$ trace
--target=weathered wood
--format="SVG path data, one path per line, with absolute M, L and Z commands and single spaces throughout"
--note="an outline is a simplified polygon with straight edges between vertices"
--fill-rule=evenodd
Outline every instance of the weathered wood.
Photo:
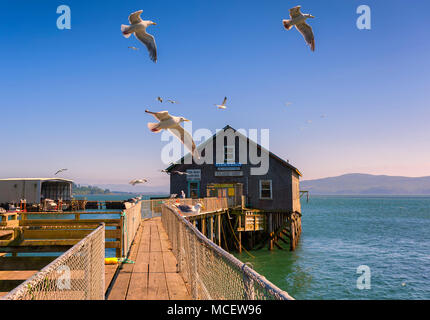
M 242 232 L 239 231 L 238 233 L 239 235 L 239 253 L 243 252 L 242 251 Z M 239 226 L 241 226 L 241 215 L 239 215 Z
M 212 242 L 214 239 L 214 218 L 215 217 L 211 216 L 209 218 L 209 238 Z
M 218 246 L 222 247 L 221 246 L 221 215 L 218 215 L 217 218 L 217 232 Z
M 20 226 L 52 226 L 77 225 L 81 226 L 86 225 L 90 225 L 95 227 L 95 228 L 103 222 L 107 226 L 119 226 L 119 219 L 82 219 L 78 221 L 69 219 L 36 219 L 34 220 L 23 220 L 25 221 L 20 220 Z
M 190 299 L 186 286 L 181 276 L 176 271 L 176 259 L 171 250 L 171 245 L 163 226 L 162 226 L 160 218 L 153 218 L 144 221 L 141 226 L 136 237 L 140 236 L 139 240 L 135 241 L 130 249 L 132 253 L 130 258 L 134 258 L 134 264 L 129 264 L 127 268 L 120 269 L 117 278 L 113 280 L 108 299 L 146 300 L 173 299 L 183 300 Z
M 37 270 L 18 270 L 20 271 L 14 270 L 10 270 L 6 271 L 0 271 L 0 280 L 25 280 L 29 278 L 39 271 Z
M 206 236 L 206 216 L 205 216 L 201 218 L 201 233 Z
M 25 230 L 24 228 L 23 235 L 24 239 L 82 239 L 94 231 L 92 230 L 34 230 Z M 120 239 L 121 235 L 121 230 L 105 230 L 105 238 L 109 238 Z

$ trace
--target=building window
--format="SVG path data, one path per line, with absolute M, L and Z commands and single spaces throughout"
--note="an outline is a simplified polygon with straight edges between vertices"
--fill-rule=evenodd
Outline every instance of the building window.
M 260 199 L 272 199 L 272 180 L 260 180 Z
M 225 146 L 224 149 L 224 163 L 234 163 L 235 161 L 235 147 L 233 146 Z
M 186 170 L 187 174 L 187 180 L 192 181 L 200 181 L 201 179 L 201 170 L 199 169 L 188 169 Z
M 200 197 L 200 183 L 198 182 L 189 182 L 189 198 L 191 198 L 195 199 Z

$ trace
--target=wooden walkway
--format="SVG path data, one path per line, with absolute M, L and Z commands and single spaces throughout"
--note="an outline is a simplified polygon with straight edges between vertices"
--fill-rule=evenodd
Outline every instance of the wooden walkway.
M 112 300 L 191 300 L 191 297 L 187 290 L 184 280 L 177 271 L 177 261 L 171 250 L 171 244 L 161 222 L 161 218 L 154 218 L 142 221 L 134 242 L 131 248 L 129 259 L 135 262 L 134 264 L 123 264 L 117 275 L 112 281 L 111 288 L 107 294 L 107 299 Z

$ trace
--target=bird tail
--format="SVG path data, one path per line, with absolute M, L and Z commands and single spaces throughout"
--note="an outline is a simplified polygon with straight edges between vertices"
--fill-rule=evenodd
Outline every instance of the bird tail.
M 285 29 L 288 30 L 290 30 L 291 29 L 293 25 L 291 24 L 291 20 L 283 20 L 283 24 Z
M 162 131 L 160 130 L 163 130 L 158 127 L 159 125 L 159 123 L 148 123 L 147 125 L 148 127 L 151 131 L 156 133 Z
M 129 28 L 130 29 L 128 25 L 121 25 L 121 29 L 122 33 L 123 34 L 125 38 L 129 38 L 130 37 L 132 33 L 129 32 Z

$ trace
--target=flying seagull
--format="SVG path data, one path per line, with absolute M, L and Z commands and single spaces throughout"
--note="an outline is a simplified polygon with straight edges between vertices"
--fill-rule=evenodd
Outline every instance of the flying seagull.
M 146 27 L 157 24 L 152 21 L 146 21 L 142 20 L 140 16 L 143 11 L 144 10 L 140 10 L 133 13 L 129 16 L 129 21 L 131 25 L 121 25 L 121 30 L 125 38 L 129 38 L 134 32 L 135 37 L 143 43 L 148 49 L 150 58 L 153 62 L 157 62 L 157 50 L 155 41 L 154 37 L 146 32 Z
M 69 169 L 65 168 L 63 169 L 61 169 L 57 171 L 54 175 L 58 175 L 57 174 L 65 171 Z
M 186 172 L 176 171 L 168 172 L 170 171 L 163 169 L 165 170 L 161 170 L 161 172 L 168 174 L 175 174 L 184 175 L 188 175 L 188 173 Z
M 183 117 L 179 117 L 170 115 L 167 111 L 156 112 L 152 112 L 146 109 L 145 112 L 153 115 L 159 122 L 157 123 L 148 123 L 148 128 L 153 132 L 157 133 L 164 129 L 167 130 L 174 135 L 191 151 L 192 155 L 198 159 L 200 158 L 196 145 L 191 136 L 180 124 L 181 123 L 189 120 Z
M 142 184 L 148 182 L 148 180 L 146 179 L 136 179 L 132 180 L 128 183 L 134 186 L 137 184 Z
M 315 51 L 315 43 L 313 31 L 311 27 L 305 22 L 309 18 L 315 18 L 310 14 L 302 14 L 300 10 L 301 6 L 297 6 L 289 10 L 291 19 L 289 20 L 283 20 L 283 24 L 286 30 L 290 30 L 294 25 L 298 31 L 302 34 L 306 42 L 310 47 L 312 51 Z
M 139 50 L 139 49 L 133 46 L 128 46 L 128 48 L 135 50 Z
M 173 171 L 170 173 L 181 175 L 188 175 L 188 173 L 186 172 L 177 171 Z
M 200 203 L 198 203 L 194 206 L 183 204 L 174 204 L 181 212 L 191 214 L 199 214 L 201 209 L 204 209 L 204 206 Z
M 171 99 L 167 99 L 166 101 L 171 103 L 172 104 L 176 104 L 180 102 Z M 158 97 L 157 96 L 157 100 L 161 103 L 163 103 L 164 100 L 162 99 L 164 98 Z
M 221 105 L 214 105 L 216 106 L 220 109 L 226 109 L 226 107 L 227 97 L 225 97 Z

